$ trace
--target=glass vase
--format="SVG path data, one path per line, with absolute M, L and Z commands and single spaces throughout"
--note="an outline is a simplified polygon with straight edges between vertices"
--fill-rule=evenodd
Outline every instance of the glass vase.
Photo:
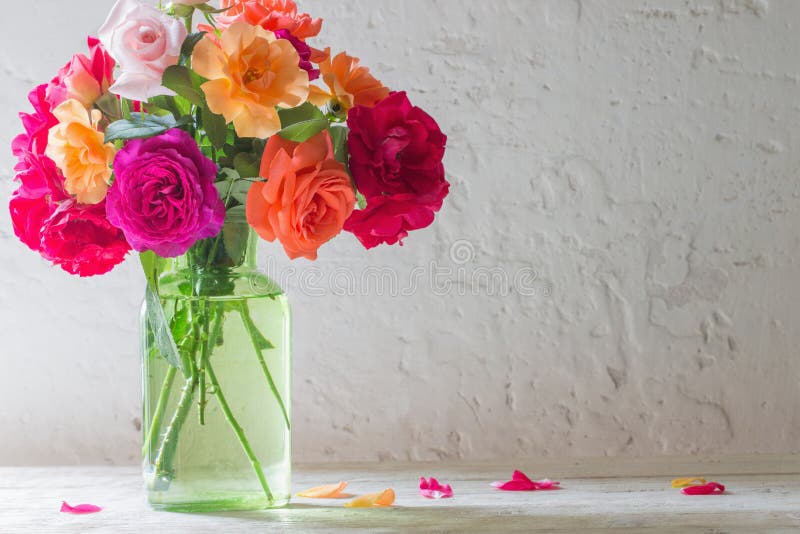
M 143 366 L 143 462 L 148 500 L 154 508 L 173 511 L 218 511 L 274 508 L 286 505 L 290 499 L 291 453 L 290 309 L 281 288 L 256 269 L 256 237 L 245 221 L 227 222 L 219 237 L 199 242 L 181 258 L 157 260 L 157 283 L 148 288 L 141 316 L 141 350 Z

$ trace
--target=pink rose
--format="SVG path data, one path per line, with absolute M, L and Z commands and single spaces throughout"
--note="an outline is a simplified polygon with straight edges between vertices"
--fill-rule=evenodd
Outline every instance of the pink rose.
M 91 108 L 98 99 L 106 92 L 113 81 L 113 70 L 116 63 L 102 47 L 99 40 L 93 37 L 88 37 L 89 55 L 77 54 L 59 71 L 57 75 L 50 83 L 47 89 L 47 99 L 51 106 L 56 107 L 68 99 L 75 99 L 81 102 L 86 108 Z
M 85 277 L 105 274 L 123 261 L 126 255 L 131 249 L 122 232 L 111 224 L 106 217 L 105 203 L 84 206 L 70 200 L 61 203 L 45 222 L 41 230 L 41 254 L 69 273 Z
M 99 32 L 100 41 L 118 63 L 121 70 L 120 76 L 110 89 L 112 93 L 134 100 L 145 101 L 154 96 L 161 95 L 174 95 L 174 92 L 162 86 L 163 73 L 169 66 L 177 64 L 181 47 L 187 35 L 187 30 L 182 22 L 163 13 L 153 6 L 142 4 L 135 0 L 118 0 Z

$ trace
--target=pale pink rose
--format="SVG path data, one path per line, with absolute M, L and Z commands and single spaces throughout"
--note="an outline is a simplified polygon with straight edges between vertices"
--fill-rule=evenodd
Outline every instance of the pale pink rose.
M 120 66 L 121 73 L 110 89 L 112 93 L 134 100 L 145 101 L 154 96 L 161 95 L 175 95 L 172 91 L 162 86 L 162 76 L 167 67 L 177 64 L 181 47 L 187 35 L 187 30 L 182 22 L 163 13 L 153 6 L 143 4 L 135 0 L 118 0 L 99 32 L 99 37 L 103 45 Z
M 207 0 L 173 0 L 173 4 L 178 4 L 194 6 L 206 3 L 209 1 Z

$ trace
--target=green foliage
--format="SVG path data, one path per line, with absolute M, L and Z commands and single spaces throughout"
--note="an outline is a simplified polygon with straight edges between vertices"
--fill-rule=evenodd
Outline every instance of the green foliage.
M 241 177 L 248 178 L 255 178 L 260 176 L 260 158 L 253 154 L 248 152 L 241 152 L 236 155 L 233 160 L 234 168 Z
M 201 119 L 203 127 L 209 140 L 216 149 L 220 149 L 226 144 L 228 131 L 227 123 L 224 117 L 210 111 L 206 105 L 201 108 Z
M 345 126 L 336 125 L 332 125 L 329 129 L 334 148 L 335 158 L 346 166 L 349 166 L 349 156 L 347 140 L 348 140 L 349 129 Z
M 300 143 L 304 142 L 324 130 L 328 128 L 329 124 L 327 120 L 323 118 L 321 119 L 313 119 L 296 123 L 281 130 L 278 135 L 287 140 Z
M 181 48 L 179 60 L 178 64 L 183 66 L 187 65 L 191 57 L 195 47 L 203 38 L 206 33 L 202 31 L 193 33 L 187 36 Z
M 127 140 L 151 137 L 162 133 L 170 129 L 182 126 L 188 123 L 188 118 L 182 116 L 180 120 L 176 120 L 174 116 L 170 115 L 159 116 L 146 114 L 137 112 L 131 114 L 131 119 L 124 119 L 111 123 L 106 130 L 105 137 L 105 142 L 111 142 L 119 140 Z
M 278 113 L 281 123 L 282 128 L 286 128 L 294 124 L 311 120 L 320 119 L 325 119 L 324 115 L 317 107 L 307 101 L 299 107 L 288 109 L 280 109 Z
M 181 65 L 173 65 L 165 69 L 162 80 L 162 84 L 195 105 L 201 107 L 205 106 L 205 98 L 200 86 L 206 81 L 201 77 L 186 67 Z

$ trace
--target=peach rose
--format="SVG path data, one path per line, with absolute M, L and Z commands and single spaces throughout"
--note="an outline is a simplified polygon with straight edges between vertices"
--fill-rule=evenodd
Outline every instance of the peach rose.
M 88 111 L 81 102 L 75 99 L 68 99 L 53 110 L 53 114 L 59 122 L 49 130 L 46 154 L 63 173 L 65 180 L 65 188 L 69 194 L 76 196 L 79 203 L 86 204 L 98 204 L 105 199 L 109 187 L 108 182 L 112 173 L 110 166 L 117 151 L 112 143 L 104 143 L 104 134 L 98 130 L 97 126 L 103 115 L 99 110 Z
M 201 86 L 211 112 L 223 115 L 228 122 L 233 122 L 237 134 L 241 137 L 267 138 L 281 130 L 281 123 L 275 107 L 293 108 L 303 104 L 307 100 L 309 89 L 308 72 L 299 67 L 300 59 L 298 53 L 288 40 L 276 38 L 272 32 L 238 21 L 223 32 L 217 44 L 213 38 L 205 38 L 198 43 L 193 53 L 192 66 L 197 73 L 210 80 Z
M 321 74 L 321 78 L 328 87 L 328 92 L 316 86 L 311 87 L 309 101 L 318 106 L 322 106 L 327 104 L 338 105 L 344 113 L 358 105 L 372 107 L 379 102 L 389 96 L 390 91 L 378 80 L 371 75 L 367 67 L 360 66 L 358 58 L 350 56 L 343 52 L 331 59 L 329 47 L 318 61 Z
M 316 260 L 318 248 L 340 233 L 345 222 L 354 210 L 355 202 L 355 191 L 343 164 L 335 159 L 330 135 L 326 129 L 303 143 L 297 143 L 285 140 L 279 136 L 271 137 L 266 146 L 262 161 L 260 175 L 268 181 L 253 184 L 248 194 L 246 208 L 248 222 L 263 239 L 272 242 L 278 239 L 291 260 L 301 257 Z

